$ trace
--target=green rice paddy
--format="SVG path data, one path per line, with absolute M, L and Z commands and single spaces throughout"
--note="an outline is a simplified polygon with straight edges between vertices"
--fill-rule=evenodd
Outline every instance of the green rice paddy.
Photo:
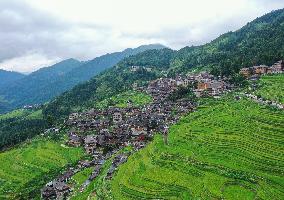
M 281 74 L 277 75 L 272 75 L 262 76 L 259 82 L 260 88 L 255 93 L 267 99 L 276 101 L 284 104 L 284 74 Z
M 60 142 L 55 142 L 51 140 L 41 139 L 35 139 L 31 142 L 27 142 L 19 147 L 0 153 L 0 161 L 1 165 L 0 172 L 0 199 L 30 199 L 39 198 L 42 186 L 60 173 L 60 172 L 66 165 L 74 163 L 81 158 L 84 154 L 83 150 L 79 148 L 69 148 L 60 144 Z
M 235 101 L 230 98 L 217 101 L 209 101 L 195 112 L 185 117 L 177 124 L 170 128 L 169 144 L 165 145 L 161 136 L 157 135 L 154 140 L 146 148 L 131 156 L 127 162 L 119 168 L 118 173 L 110 183 L 111 187 L 111 195 L 102 199 L 115 199 L 119 200 L 134 199 L 167 199 L 171 200 L 180 199 L 226 199 L 231 200 L 269 199 L 283 199 L 284 195 L 284 112 L 269 109 L 247 100 Z

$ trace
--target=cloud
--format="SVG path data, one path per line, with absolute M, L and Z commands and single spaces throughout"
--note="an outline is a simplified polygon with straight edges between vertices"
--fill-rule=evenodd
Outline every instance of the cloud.
M 96 0 L 82 0 L 78 1 L 62 0 L 0 0 L 0 7 L 0 68 L 25 72 L 32 71 L 60 60 L 72 57 L 83 60 L 90 59 L 103 54 L 149 43 L 162 43 L 172 48 L 177 49 L 187 46 L 203 44 L 226 32 L 236 30 L 255 18 L 276 9 L 284 7 L 283 0 L 208 0 L 154 0 L 106 0 L 102 1 Z
M 29 53 L 26 55 L 21 56 L 6 60 L 5 59 L 2 63 L 3 66 L 8 66 L 4 69 L 11 71 L 18 71 L 24 73 L 29 73 L 29 72 L 37 70 L 39 68 L 55 64 L 55 63 L 60 61 L 62 59 L 58 58 L 54 58 L 56 57 L 49 58 L 41 54 L 33 53 Z M 31 66 L 31 62 L 32 60 L 32 64 Z

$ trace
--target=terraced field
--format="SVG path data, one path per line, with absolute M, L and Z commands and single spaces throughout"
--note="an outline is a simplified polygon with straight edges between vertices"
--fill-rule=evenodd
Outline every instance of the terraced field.
M 55 176 L 59 174 L 58 172 L 68 164 L 72 164 L 81 158 L 84 154 L 82 149 L 78 148 L 69 148 L 62 146 L 58 141 L 58 143 L 51 140 L 39 139 L 34 139 L 32 142 L 24 144 L 17 148 L 0 153 L 0 161 L 1 165 L 0 172 L 0 199 L 21 199 L 28 199 L 39 198 L 40 194 L 40 188 L 47 182 L 51 180 Z
M 284 196 L 284 112 L 272 110 L 258 105 L 247 100 L 235 101 L 231 99 L 208 102 L 196 112 L 182 119 L 178 124 L 171 127 L 169 137 L 169 145 L 164 145 L 162 137 L 157 135 L 152 143 L 139 152 L 132 155 L 126 163 L 120 167 L 118 173 L 111 182 L 111 197 L 107 196 L 103 199 L 172 199 L 235 199 L 239 200 L 246 199 L 270 199 L 281 200 Z
M 263 76 L 262 76 L 259 82 L 260 86 L 256 93 L 257 94 L 270 100 L 273 100 L 284 104 L 284 74 L 279 74 L 281 75 Z

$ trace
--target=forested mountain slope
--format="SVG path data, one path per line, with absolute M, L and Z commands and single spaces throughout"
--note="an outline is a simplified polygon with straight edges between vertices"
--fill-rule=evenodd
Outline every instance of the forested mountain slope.
M 174 72 L 184 72 L 189 70 L 193 67 L 206 67 L 213 68 L 215 74 L 229 75 L 238 72 L 241 67 L 252 66 L 258 64 L 265 64 L 270 65 L 279 59 L 284 57 L 284 8 L 270 13 L 256 19 L 239 30 L 227 33 L 221 36 L 209 43 L 198 47 L 186 47 L 178 51 L 176 57 L 170 62 Z

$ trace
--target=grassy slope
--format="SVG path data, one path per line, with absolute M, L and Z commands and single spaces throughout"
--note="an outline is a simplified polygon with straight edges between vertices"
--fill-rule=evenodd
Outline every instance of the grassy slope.
M 244 100 L 237 102 L 230 100 L 222 100 L 218 102 L 211 102 L 197 111 L 182 119 L 178 124 L 171 127 L 169 137 L 169 145 L 165 146 L 161 137 L 157 135 L 151 144 L 141 151 L 131 156 L 127 163 L 121 166 L 117 174 L 111 183 L 112 194 L 114 199 L 222 199 L 282 199 L 284 195 L 284 140 L 283 111 L 274 111 L 267 108 L 261 107 L 254 103 Z
M 260 95 L 266 98 L 272 100 L 282 103 L 284 103 L 284 74 L 280 74 L 282 75 L 264 76 L 262 76 L 260 80 L 260 89 L 255 93 Z
M 83 156 L 83 150 L 78 148 L 70 148 L 62 147 L 60 143 L 43 139 L 35 139 L 30 143 L 26 143 L 20 146 L 19 148 L 0 153 L 0 199 L 8 199 L 15 198 L 15 195 L 21 196 L 21 198 L 26 198 L 31 195 L 40 195 L 39 189 L 63 168 L 69 163 L 71 164 L 75 162 Z
M 151 96 L 147 95 L 147 94 L 135 91 L 127 91 L 110 98 L 109 98 L 97 103 L 96 106 L 99 108 L 106 108 L 108 107 L 110 102 L 113 102 L 115 107 L 119 107 L 122 108 L 127 107 L 127 102 L 128 100 L 132 100 L 134 106 L 139 106 L 147 104 L 151 102 L 152 100 Z

